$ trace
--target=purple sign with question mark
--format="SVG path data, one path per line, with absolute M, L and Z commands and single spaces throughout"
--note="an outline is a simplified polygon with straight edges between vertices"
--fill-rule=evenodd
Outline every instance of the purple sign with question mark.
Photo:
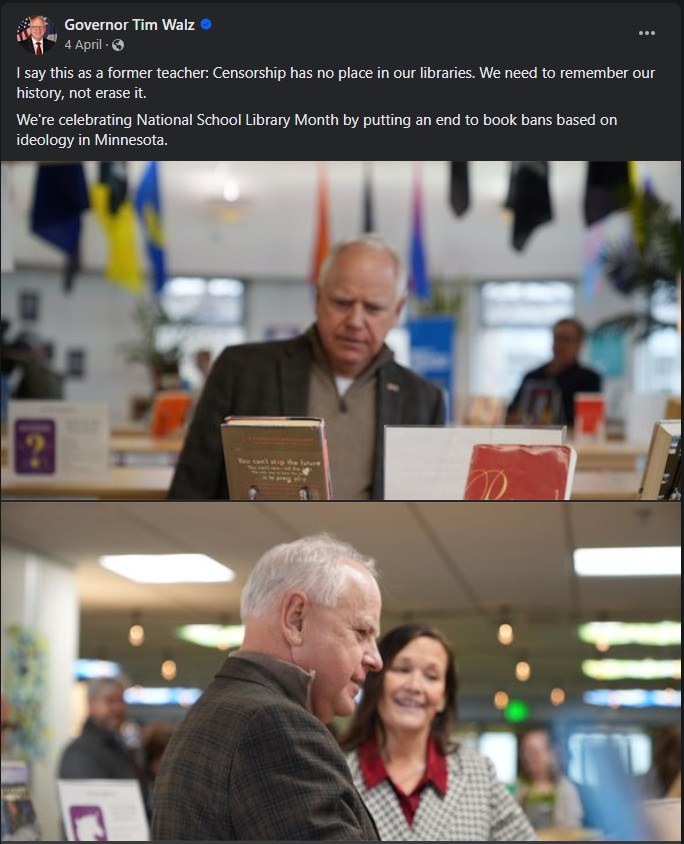
M 16 474 L 50 475 L 55 473 L 56 464 L 55 453 L 55 422 L 51 419 L 21 419 L 15 421 L 14 436 L 14 464 Z

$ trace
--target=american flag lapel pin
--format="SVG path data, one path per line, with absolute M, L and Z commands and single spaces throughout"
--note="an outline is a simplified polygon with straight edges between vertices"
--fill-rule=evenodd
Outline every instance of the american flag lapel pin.
M 400 390 L 399 385 L 393 382 L 388 382 L 387 385 L 387 390 L 391 392 L 396 392 L 397 394 Z

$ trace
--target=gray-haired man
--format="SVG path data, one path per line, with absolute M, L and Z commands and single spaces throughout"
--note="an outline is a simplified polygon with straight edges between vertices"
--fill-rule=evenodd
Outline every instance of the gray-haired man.
M 316 296 L 316 321 L 305 334 L 290 340 L 236 346 L 225 349 L 212 368 L 200 399 L 168 495 L 175 499 L 216 499 L 228 497 L 219 427 L 225 416 L 311 416 L 325 419 L 334 498 L 347 500 L 382 499 L 384 478 L 384 426 L 389 425 L 442 425 L 446 419 L 442 390 L 395 362 L 391 351 L 383 341 L 398 321 L 406 300 L 406 273 L 395 249 L 373 234 L 338 243 L 330 252 L 320 274 Z
M 229 657 L 174 735 L 163 757 L 155 789 L 153 837 L 162 840 L 377 840 L 375 826 L 352 782 L 345 759 L 325 725 L 336 715 L 350 715 L 367 673 L 380 670 L 382 663 L 376 646 L 381 604 L 374 563 L 346 544 L 320 534 L 273 548 L 259 560 L 243 591 L 241 608 L 246 631 L 243 647 Z

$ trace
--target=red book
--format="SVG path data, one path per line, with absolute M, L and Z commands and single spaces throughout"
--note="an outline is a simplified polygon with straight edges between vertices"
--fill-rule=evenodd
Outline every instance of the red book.
M 564 500 L 569 499 L 577 454 L 572 447 L 563 445 L 548 446 L 542 445 L 499 445 L 477 444 L 473 448 L 466 484 L 464 500 Z
M 598 441 L 604 439 L 605 433 L 606 407 L 606 400 L 604 395 L 597 393 L 577 393 L 574 397 L 574 410 L 575 414 L 574 431 L 575 439 Z

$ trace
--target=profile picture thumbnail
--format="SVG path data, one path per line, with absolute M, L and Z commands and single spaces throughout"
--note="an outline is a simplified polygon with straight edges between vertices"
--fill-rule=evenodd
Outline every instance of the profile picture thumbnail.
M 50 19 L 43 15 L 29 15 L 20 22 L 17 29 L 17 41 L 22 49 L 37 56 L 41 56 L 53 48 L 57 39 L 56 27 Z

